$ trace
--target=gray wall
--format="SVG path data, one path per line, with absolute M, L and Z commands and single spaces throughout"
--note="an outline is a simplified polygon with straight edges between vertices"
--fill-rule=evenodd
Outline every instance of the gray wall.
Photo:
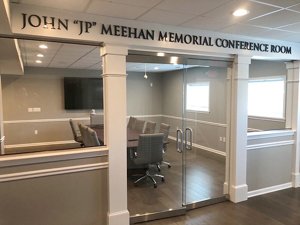
M 294 144 L 293 143 L 294 136 L 294 132 L 286 130 L 280 131 L 271 131 L 257 132 L 248 134 L 248 138 L 247 163 L 247 182 L 249 191 L 261 189 L 283 184 L 290 183 L 292 179 L 291 175 L 292 173 L 292 164 Z
M 127 115 L 160 115 L 162 112 L 162 93 L 163 85 L 162 87 L 161 77 L 159 74 L 147 73 L 148 79 L 144 79 L 144 73 L 129 72 L 127 78 Z
M 68 118 L 76 118 L 89 117 L 89 110 L 64 110 L 63 76 L 98 76 L 98 72 L 94 71 L 81 70 L 61 69 L 31 68 L 26 68 L 25 75 L 21 76 L 1 76 L 2 81 L 3 101 L 3 114 L 5 123 L 4 126 L 4 133 L 6 137 L 6 145 L 20 144 L 42 142 L 73 140 Z M 38 121 L 12 123 L 12 121 L 19 120 L 38 120 L 41 119 L 48 119 L 52 120 L 59 119 L 66 119 L 63 121 L 58 121 L 36 122 Z M 37 107 L 41 108 L 41 112 L 28 112 L 28 108 L 32 108 Z M 38 134 L 34 134 L 34 130 L 38 130 Z M 80 122 L 88 123 L 88 121 L 82 121 Z
M 252 150 L 248 150 L 247 157 L 247 178 L 248 190 L 251 191 L 255 190 L 283 184 L 291 182 L 292 165 L 291 167 L 292 159 L 292 145 L 285 145 L 287 146 L 269 147 L 256 149 Z
M 52 171 L 56 169 L 62 169 L 65 167 L 69 168 L 73 166 L 77 167 L 82 165 L 86 166 L 90 164 L 93 165 L 99 163 L 107 163 L 107 156 L 82 159 L 25 165 L 0 168 L 0 174 L 11 174 L 25 172 L 36 172 L 41 171 L 40 177 L 23 178 L 19 180 L 7 181 L 0 181 L 0 225 L 42 225 L 102 225 L 107 223 L 108 197 L 107 199 L 108 187 L 107 180 L 108 173 L 107 168 L 56 175 L 41 175 L 47 171 Z

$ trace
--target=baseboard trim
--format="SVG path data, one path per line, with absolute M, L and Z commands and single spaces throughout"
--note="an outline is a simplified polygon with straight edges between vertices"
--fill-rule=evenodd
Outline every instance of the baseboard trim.
M 220 155 L 226 157 L 226 152 L 225 152 L 211 148 L 197 144 L 193 143 L 193 146 L 197 148 L 199 148 L 206 151 Z M 172 140 L 176 141 L 176 138 L 172 136 L 167 137 Z
M 248 185 L 246 184 L 241 184 L 243 185 L 239 185 L 235 186 L 233 184 L 230 188 L 230 200 L 235 203 L 242 202 L 242 201 L 246 201 L 248 197 L 247 195 L 248 191 Z
M 119 224 L 125 225 L 129 225 L 129 221 L 130 215 L 128 210 L 122 210 L 124 211 L 120 211 L 112 213 L 108 213 L 108 224 L 111 225 L 121 225 Z
M 300 187 L 300 173 L 292 173 L 292 184 L 294 188 Z
M 265 194 L 281 190 L 289 188 L 293 187 L 292 186 L 292 182 L 287 183 L 273 186 L 260 189 L 251 191 L 248 192 L 248 198 L 249 198 Z
M 103 162 L 105 163 L 98 163 L 92 164 L 80 165 L 65 167 L 54 168 L 23 172 L 0 175 L 0 183 L 4 182 L 20 180 L 36 178 L 41 177 L 46 177 L 56 175 L 66 174 L 80 172 L 104 169 L 108 168 L 108 162 Z

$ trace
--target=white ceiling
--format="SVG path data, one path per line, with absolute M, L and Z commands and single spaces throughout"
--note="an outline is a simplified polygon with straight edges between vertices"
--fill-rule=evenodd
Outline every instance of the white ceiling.
M 58 8 L 76 12 L 81 12 L 105 16 L 121 18 L 154 23 L 172 25 L 220 32 L 234 34 L 273 39 L 278 39 L 287 41 L 300 42 L 300 0 L 75 0 L 11 0 L 12 3 L 29 4 L 54 8 Z M 250 12 L 248 15 L 238 18 L 232 16 L 232 12 L 239 7 L 247 8 Z
M 275 39 L 296 42 L 300 42 L 300 0 L 75 0 L 11 0 L 11 3 L 18 4 L 29 4 L 47 7 L 64 9 L 69 11 L 86 13 L 153 23 L 163 24 L 205 30 L 256 37 L 260 38 Z M 25 66 L 37 66 L 63 68 L 101 69 L 101 64 L 98 47 L 56 43 L 48 43 L 49 47 L 47 50 L 43 50 L 38 49 L 38 42 L 32 41 L 20 41 L 20 46 Z M 159 71 L 179 69 L 177 65 L 163 64 L 150 64 L 146 66 L 148 71 L 158 72 L 154 67 L 160 67 Z M 232 12 L 239 7 L 247 8 L 251 13 L 243 17 L 238 18 L 232 16 Z M 144 64 L 128 63 L 128 71 L 144 71 Z M 42 60 L 43 64 L 35 64 L 36 54 L 41 51 L 44 51 L 45 56 Z
M 51 42 L 47 42 L 26 40 L 19 40 L 19 44 L 21 51 L 21 55 L 23 60 L 24 66 L 31 67 L 63 68 L 72 69 L 78 69 L 101 70 L 101 66 L 102 64 L 100 55 L 100 51 L 98 46 L 94 46 L 71 44 Z M 143 63 L 139 62 L 127 62 L 127 71 L 130 72 L 155 72 L 155 73 L 175 70 L 179 70 L 185 68 L 196 67 L 200 65 L 188 65 L 166 63 L 151 63 L 147 61 Z M 46 49 L 40 49 L 39 46 L 41 44 L 45 44 L 49 47 Z M 44 57 L 40 58 L 36 56 L 41 53 Z M 42 63 L 36 63 L 36 59 L 42 61 Z

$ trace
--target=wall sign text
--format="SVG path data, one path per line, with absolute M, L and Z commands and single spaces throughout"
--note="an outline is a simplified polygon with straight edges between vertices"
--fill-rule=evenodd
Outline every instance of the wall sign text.
M 152 30 L 150 29 L 141 28 L 126 26 L 115 24 L 105 24 L 92 21 L 72 20 L 59 18 L 48 16 L 41 16 L 34 14 L 30 14 L 22 13 L 22 25 L 21 29 L 25 29 L 29 27 L 34 28 L 38 28 L 54 30 L 63 30 L 68 31 L 70 26 L 78 26 L 78 36 L 79 36 L 92 32 L 90 31 L 96 29 L 97 33 L 104 35 L 134 39 L 150 40 L 163 42 L 176 43 L 188 45 L 204 46 L 231 49 L 236 49 L 252 51 L 265 52 L 288 54 L 292 54 L 292 49 L 290 46 L 286 46 L 264 43 L 228 39 L 220 37 L 213 37 L 189 34 L 173 32 Z

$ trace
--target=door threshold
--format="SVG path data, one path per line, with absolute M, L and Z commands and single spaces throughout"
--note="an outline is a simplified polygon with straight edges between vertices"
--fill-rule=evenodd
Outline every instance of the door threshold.
M 133 224 L 145 222 L 154 220 L 161 219 L 178 216 L 185 215 L 187 210 L 186 207 L 181 207 L 183 208 L 175 209 L 171 209 L 169 210 L 152 213 L 138 214 L 130 216 L 130 224 Z
M 199 202 L 195 202 L 186 204 L 185 206 L 187 210 L 190 210 L 203 207 L 219 203 L 223 202 L 228 201 L 228 199 L 226 195 L 224 196 L 211 199 L 207 199 Z

